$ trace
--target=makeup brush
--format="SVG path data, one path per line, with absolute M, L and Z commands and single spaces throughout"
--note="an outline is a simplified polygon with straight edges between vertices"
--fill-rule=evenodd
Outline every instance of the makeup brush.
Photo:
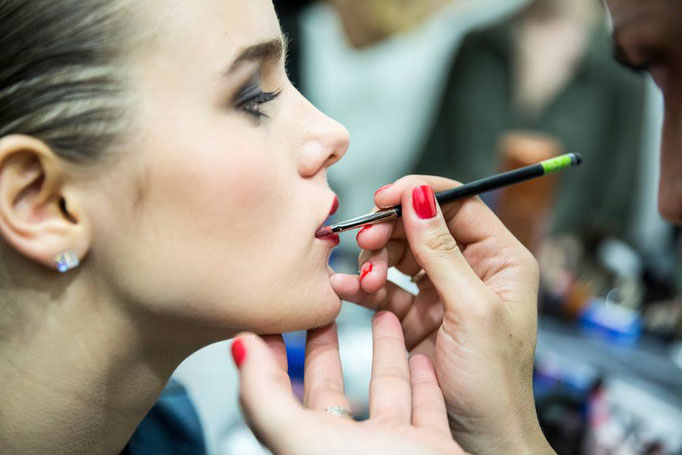
M 440 205 L 454 201 L 470 197 L 535 178 L 554 173 L 573 166 L 579 166 L 582 162 L 582 154 L 569 153 L 531 165 L 485 178 L 448 190 L 436 193 L 435 197 Z M 365 226 L 389 221 L 401 217 L 402 213 L 401 204 L 392 208 L 368 214 L 321 228 L 317 235 L 331 235 L 359 228 Z

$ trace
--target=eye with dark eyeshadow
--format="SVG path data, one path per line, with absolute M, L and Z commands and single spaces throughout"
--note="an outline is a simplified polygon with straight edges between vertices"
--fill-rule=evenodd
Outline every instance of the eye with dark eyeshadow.
M 260 106 L 274 100 L 279 95 L 280 90 L 269 92 L 263 91 L 261 87 L 261 81 L 259 75 L 254 75 L 247 83 L 238 90 L 233 100 L 232 104 L 238 109 L 257 119 L 266 118 L 269 116 L 260 110 Z

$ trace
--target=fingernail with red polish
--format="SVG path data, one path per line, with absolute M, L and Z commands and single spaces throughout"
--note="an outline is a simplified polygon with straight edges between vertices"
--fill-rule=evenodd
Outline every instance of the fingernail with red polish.
M 360 281 L 362 281 L 373 269 L 373 264 L 371 263 L 366 263 L 362 266 L 361 270 Z
M 377 190 L 376 191 L 374 194 L 375 194 L 375 196 L 379 193 L 393 186 L 393 184 L 390 184 L 383 186 Z
M 420 219 L 429 219 L 434 218 L 437 214 L 436 202 L 434 193 L 431 187 L 427 185 L 423 185 L 413 190 L 413 204 L 415 212 Z
M 366 225 L 360 230 L 356 236 L 356 240 L 363 232 L 365 232 L 371 228 L 373 226 L 371 225 Z
M 239 368 L 245 359 L 246 355 L 246 351 L 242 339 L 236 339 L 233 343 L 231 347 L 232 356 L 237 367 Z

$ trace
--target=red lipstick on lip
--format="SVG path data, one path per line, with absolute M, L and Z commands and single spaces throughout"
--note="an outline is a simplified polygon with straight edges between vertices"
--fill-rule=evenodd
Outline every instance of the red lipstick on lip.
M 340 242 L 339 235 L 331 233 L 331 230 L 329 229 L 323 224 L 315 233 L 315 237 L 322 240 L 327 240 L 332 242 L 337 246 Z M 334 215 L 338 209 L 339 205 L 338 197 L 335 196 L 330 210 L 329 216 Z
M 331 210 L 329 215 L 331 216 L 335 214 L 337 212 L 339 205 L 338 197 L 335 196 L 333 202 Z
M 324 226 L 322 226 L 316 231 L 315 237 L 321 240 L 330 241 L 337 245 L 341 242 L 338 234 L 332 234 L 331 231 Z

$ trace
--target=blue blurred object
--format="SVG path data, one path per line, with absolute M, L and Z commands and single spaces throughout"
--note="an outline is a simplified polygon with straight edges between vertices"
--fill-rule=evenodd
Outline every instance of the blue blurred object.
M 299 331 L 297 332 L 283 334 L 283 336 L 286 346 L 288 365 L 288 372 L 292 381 L 303 381 L 304 371 L 305 355 L 306 331 Z
M 588 305 L 584 311 L 580 314 L 580 326 L 584 332 L 602 339 L 612 344 L 623 346 L 632 346 L 636 344 L 641 334 L 641 320 L 638 313 L 620 305 L 614 304 L 610 304 L 603 299 L 595 298 Z
M 178 382 L 171 379 L 164 390 L 157 402 L 140 424 L 121 454 L 126 455 L 146 455 L 153 454 L 176 455 L 202 455 L 206 453 L 206 449 L 201 425 L 198 416 L 185 388 Z

